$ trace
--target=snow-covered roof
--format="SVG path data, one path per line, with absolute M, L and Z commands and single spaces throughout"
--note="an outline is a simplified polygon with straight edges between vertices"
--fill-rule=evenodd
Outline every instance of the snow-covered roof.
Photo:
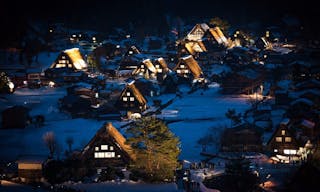
M 308 99 L 304 98 L 300 98 L 296 100 L 295 100 L 290 103 L 290 105 L 294 105 L 298 103 L 302 103 L 306 104 L 310 106 L 314 105 L 314 102 Z
M 301 125 L 302 125 L 308 128 L 314 128 L 315 124 L 315 123 L 309 120 L 305 119 L 303 119 L 301 123 Z

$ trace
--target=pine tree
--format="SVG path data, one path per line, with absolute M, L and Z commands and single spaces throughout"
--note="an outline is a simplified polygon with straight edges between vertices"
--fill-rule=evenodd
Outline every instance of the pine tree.
M 171 180 L 174 175 L 174 171 L 178 165 L 177 159 L 180 152 L 180 141 L 169 129 L 162 121 L 153 117 L 144 117 L 139 120 L 128 129 L 127 132 L 131 137 L 126 141 L 135 149 L 137 158 L 132 167 L 137 170 L 142 171 L 146 174 L 147 178 L 151 181 L 162 181 L 166 179 Z

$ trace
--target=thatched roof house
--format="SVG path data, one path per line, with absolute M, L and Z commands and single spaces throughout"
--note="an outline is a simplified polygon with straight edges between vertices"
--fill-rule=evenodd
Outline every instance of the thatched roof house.
M 132 160 L 136 159 L 135 155 L 131 146 L 126 144 L 126 140 L 122 134 L 110 123 L 107 123 L 101 127 L 87 145 L 86 145 L 81 153 L 81 158 L 84 160 L 91 161 L 93 166 L 97 168 L 101 168 L 109 166 L 121 167 L 126 165 Z
M 71 48 L 73 49 L 69 49 L 62 51 L 54 62 L 50 67 L 51 68 L 70 68 L 78 70 L 84 70 L 87 68 L 87 64 L 83 58 L 78 48 Z
M 190 55 L 180 58 L 178 64 L 175 66 L 174 71 L 180 76 L 182 76 L 188 78 L 190 77 L 190 73 L 193 77 L 193 79 L 201 78 L 202 75 L 203 77 L 203 73 L 200 67 L 197 62 L 193 57 L 192 55 Z
M 141 93 L 134 84 L 134 82 L 136 81 L 132 80 L 126 86 L 120 95 L 117 105 L 120 109 L 128 111 L 137 112 L 141 112 L 145 110 L 146 108 L 147 101 Z

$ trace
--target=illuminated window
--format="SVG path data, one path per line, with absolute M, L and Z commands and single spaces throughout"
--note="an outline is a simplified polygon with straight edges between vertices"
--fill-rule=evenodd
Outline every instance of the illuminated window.
M 281 130 L 281 135 L 285 135 L 285 130 Z
M 133 51 L 129 51 L 129 54 L 133 54 Z
M 282 137 L 276 137 L 276 142 L 282 142 Z
M 130 97 L 130 101 L 134 101 L 134 97 Z
M 184 70 L 184 73 L 189 73 L 189 70 Z
M 130 96 L 130 92 L 126 92 L 126 95 L 129 96 Z
M 158 65 L 154 66 L 157 68 L 160 68 L 160 66 Z
M 122 156 L 118 155 L 116 156 L 119 158 Z
M 144 68 L 144 65 L 141 65 L 141 68 Z
M 181 68 L 185 68 L 185 65 L 181 64 L 180 66 Z
M 110 151 L 113 151 L 114 149 L 114 147 L 112 146 L 110 146 Z
M 101 150 L 108 150 L 108 145 L 101 145 Z
M 95 151 L 99 151 L 99 147 L 95 147 Z
M 278 149 L 274 149 L 274 152 L 278 152 Z
M 285 137 L 285 142 L 291 142 L 292 141 L 291 137 Z
M 284 154 L 289 155 L 294 155 L 298 152 L 296 150 L 292 149 L 284 149 Z
M 64 64 L 56 64 L 56 68 L 62 68 L 67 66 Z
M 68 64 L 68 67 L 71 68 L 74 66 L 72 64 Z
M 115 152 L 95 152 L 94 154 L 94 158 L 114 158 L 115 156 Z
M 123 101 L 128 101 L 128 98 L 127 97 L 123 97 Z
M 162 73 L 162 69 L 158 69 L 158 72 L 161 73 Z
M 181 73 L 181 70 L 177 70 L 177 73 Z
M 59 60 L 60 65 L 61 64 L 65 64 L 66 62 L 66 60 Z
M 64 56 L 60 57 L 63 59 L 66 59 L 66 57 Z

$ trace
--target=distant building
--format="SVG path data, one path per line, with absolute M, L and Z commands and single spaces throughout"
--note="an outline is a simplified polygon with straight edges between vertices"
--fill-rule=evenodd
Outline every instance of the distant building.
M 133 72 L 133 75 L 137 75 L 142 76 L 148 79 L 151 78 L 149 79 L 154 79 L 156 78 L 157 70 L 154 66 L 150 59 L 146 59 L 142 61 Z
M 140 113 L 145 110 L 146 110 L 147 106 L 147 101 L 141 93 L 136 87 L 134 84 L 135 81 L 133 80 L 128 83 L 122 92 L 116 104 L 119 109 L 122 110 L 129 112 L 136 112 Z
M 221 151 L 226 152 L 258 152 L 262 151 L 262 140 L 261 138 L 262 134 L 262 130 L 255 126 L 250 124 L 245 123 L 235 127 L 226 129 L 225 130 L 221 137 Z
M 272 159 L 279 162 L 288 163 L 294 160 L 299 160 L 299 154 L 298 156 L 299 146 L 298 141 L 297 141 L 294 133 L 289 129 L 288 124 L 288 123 L 283 124 L 281 123 L 274 133 L 270 139 L 267 144 L 267 149 L 274 154 Z
M 194 80 L 201 79 L 203 78 L 203 74 L 202 70 L 195 59 L 194 59 L 192 55 L 188 55 L 180 58 L 177 64 L 173 70 L 176 72 L 179 77 L 185 78 L 189 80 Z
M 54 62 L 50 67 L 51 68 L 70 68 L 76 70 L 86 70 L 87 68 L 87 64 L 83 58 L 78 48 L 71 48 L 73 49 L 69 49 L 62 51 Z

